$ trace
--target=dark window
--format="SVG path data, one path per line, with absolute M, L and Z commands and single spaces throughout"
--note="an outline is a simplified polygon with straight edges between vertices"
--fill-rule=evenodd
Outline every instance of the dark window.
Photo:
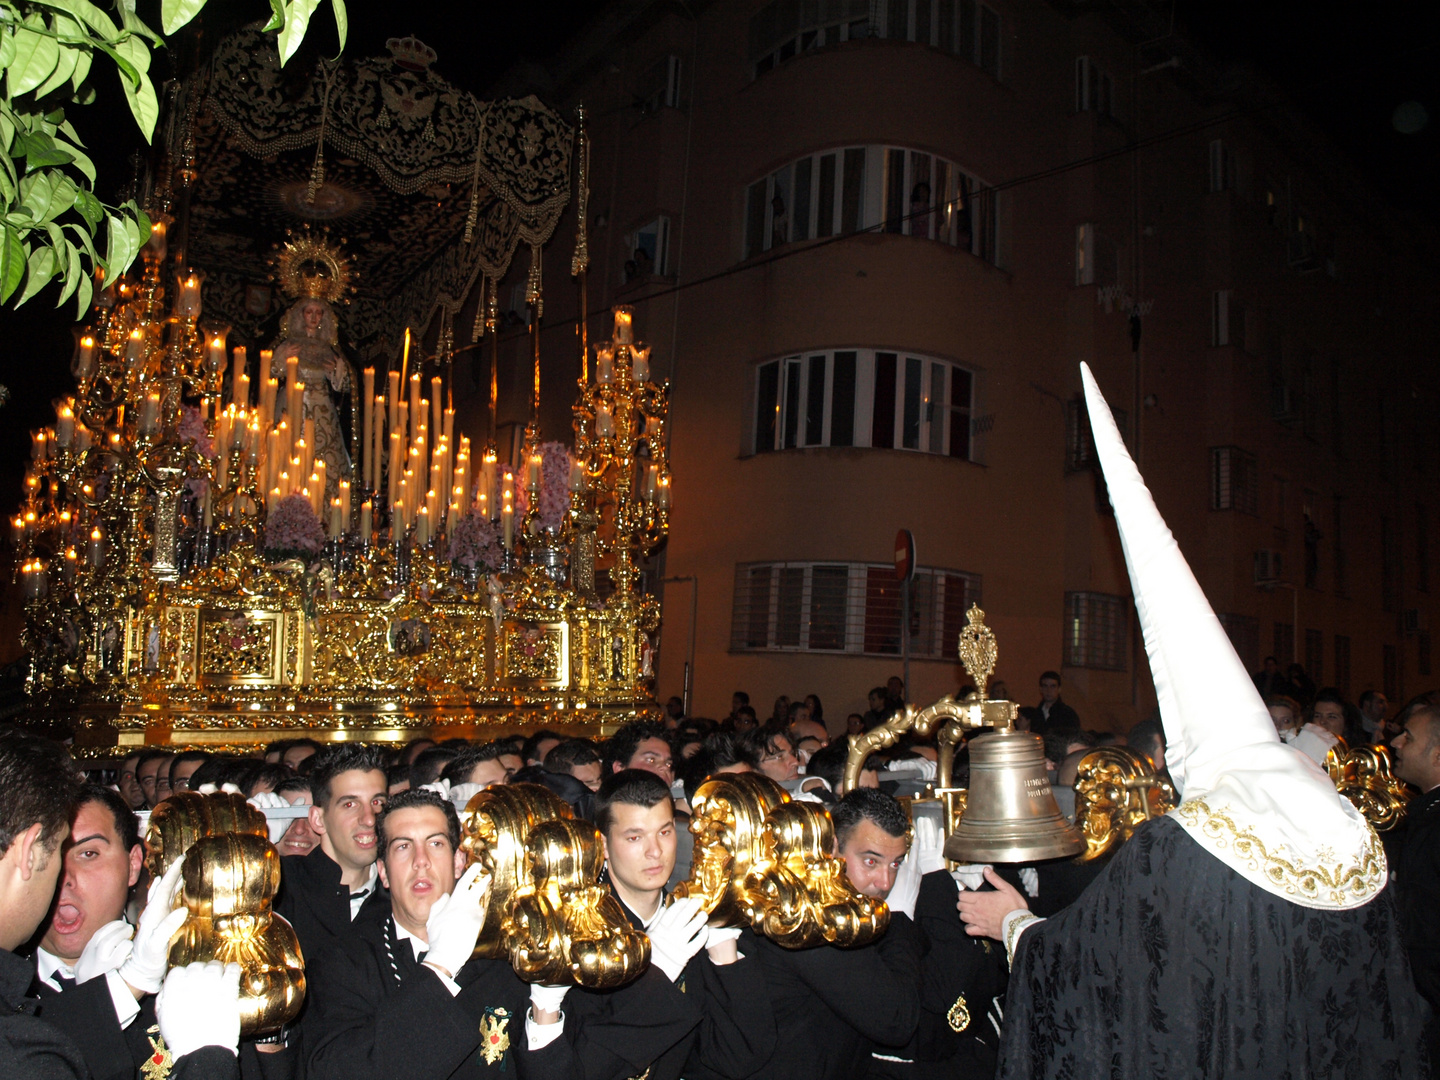
M 1070 592 L 1065 595 L 1066 618 L 1064 650 L 1065 666 L 1120 671 L 1125 670 L 1128 641 L 1128 598 L 1091 592 Z
M 845 565 L 817 566 L 812 569 L 812 589 L 808 645 L 811 650 L 843 650 L 846 645 L 847 614 L 849 594 L 849 567 Z
M 840 351 L 835 353 L 832 377 L 831 446 L 851 446 L 854 440 L 854 421 L 856 378 L 856 353 L 852 351 Z
M 905 357 L 905 375 L 902 417 L 902 446 L 907 449 L 919 449 L 921 398 L 922 364 L 917 357 Z
M 842 218 L 841 232 L 849 234 L 864 227 L 863 216 L 863 196 L 865 165 L 865 152 L 863 148 L 850 148 L 845 151 L 843 174 Z
M 760 253 L 763 249 L 767 182 L 762 180 L 750 185 L 747 193 L 746 238 L 745 257 L 750 258 Z
M 755 429 L 756 433 L 755 445 L 757 452 L 775 449 L 778 411 L 779 377 L 780 362 L 773 362 L 759 366 L 757 377 L 757 399 Z
M 1324 684 L 1324 634 L 1321 630 L 1307 629 L 1305 633 L 1305 658 L 1304 662 L 1307 675 L 1318 685 Z
M 805 572 L 804 567 L 787 566 L 780 568 L 776 618 L 775 643 L 780 648 L 798 648 L 801 643 L 802 612 Z
M 784 448 L 791 449 L 798 445 L 797 441 L 799 416 L 801 366 L 798 361 L 786 361 L 785 415 Z
M 1351 638 L 1346 635 L 1336 635 L 1334 639 L 1334 656 L 1335 662 L 1334 683 L 1344 697 L 1349 697 L 1351 680 L 1350 662 L 1351 658 Z
M 878 654 L 898 654 L 900 650 L 900 587 L 891 568 L 871 567 L 867 569 L 864 625 L 864 652 Z
M 765 566 L 750 569 L 745 583 L 749 586 L 745 591 L 743 599 L 738 595 L 736 605 L 737 625 L 745 625 L 744 645 L 748 648 L 766 648 L 769 641 L 769 619 L 771 580 L 771 567 Z M 743 610 L 743 624 L 740 618 Z M 737 586 L 737 594 L 741 591 Z
M 832 235 L 834 231 L 836 157 L 834 153 L 821 155 L 819 170 L 819 194 L 817 202 L 816 229 L 816 237 L 827 237 Z
M 1235 510 L 1253 515 L 1258 514 L 1258 470 L 1254 456 L 1236 447 L 1229 446 L 1212 448 L 1211 510 Z
M 792 239 L 797 240 L 809 239 L 808 229 L 810 220 L 811 194 L 812 158 L 806 157 L 796 163 L 794 183 L 794 214 Z
M 805 431 L 805 442 L 807 446 L 819 446 L 824 444 L 825 385 L 827 355 L 821 354 L 808 357 L 806 422 Z
M 980 5 L 979 52 L 978 63 L 982 69 L 996 78 L 1000 77 L 1000 17 L 992 8 Z
M 885 210 L 884 231 L 898 234 L 903 231 L 905 222 L 905 195 L 904 174 L 905 150 L 891 148 L 886 154 Z
M 971 456 L 973 374 L 961 368 L 952 368 L 950 394 L 950 437 L 949 456 L 969 460 Z
M 875 386 L 871 446 L 878 448 L 894 448 L 896 393 L 897 353 L 877 352 L 875 359 Z

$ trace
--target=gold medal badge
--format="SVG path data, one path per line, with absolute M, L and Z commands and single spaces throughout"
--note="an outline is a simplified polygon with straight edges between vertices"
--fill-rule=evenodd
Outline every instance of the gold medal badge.
M 510 1046 L 510 1038 L 507 1030 L 510 1017 L 509 1011 L 503 1007 L 493 1008 L 487 1006 L 480 1022 L 481 1048 L 482 1057 L 487 1065 L 492 1065 L 500 1061 Z
M 148 1028 L 147 1035 L 153 1052 L 147 1057 L 140 1070 L 143 1080 L 168 1080 L 174 1061 L 172 1053 L 165 1045 L 157 1024 Z

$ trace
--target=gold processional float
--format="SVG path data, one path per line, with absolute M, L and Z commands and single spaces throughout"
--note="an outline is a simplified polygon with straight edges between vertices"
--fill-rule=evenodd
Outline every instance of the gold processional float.
M 353 482 L 328 475 L 311 402 L 330 388 L 303 382 L 305 343 L 261 351 L 258 371 L 241 348 L 227 350 L 226 329 L 201 323 L 203 273 L 168 263 L 164 200 L 135 270 L 99 289 L 94 321 L 77 334 L 75 394 L 58 403 L 55 426 L 35 432 L 23 506 L 11 524 L 25 603 L 31 721 L 65 727 L 83 752 L 150 744 L 243 752 L 286 737 L 393 742 L 543 726 L 591 736 L 657 711 L 651 689 L 659 604 L 642 590 L 638 565 L 667 535 L 671 485 L 667 448 L 668 383 L 652 380 L 648 347 L 635 340 L 631 309 L 616 307 L 612 340 L 591 347 L 580 323 L 580 384 L 573 408 L 573 449 L 541 439 L 539 245 L 529 288 L 532 393 L 518 461 L 500 461 L 496 437 L 498 342 L 495 280 L 486 278 L 482 312 L 490 363 L 489 438 L 477 455 L 454 427 L 453 397 L 437 373 L 425 386 L 406 331 L 404 352 L 384 371 L 367 367 L 349 451 Z M 339 246 L 308 230 L 290 238 L 276 260 L 279 281 L 303 315 L 313 298 L 320 322 L 351 288 L 351 265 Z M 588 258 L 582 208 L 574 263 L 583 311 Z M 575 156 L 582 201 L 589 159 L 582 113 Z M 447 327 L 439 341 L 443 360 L 453 351 Z

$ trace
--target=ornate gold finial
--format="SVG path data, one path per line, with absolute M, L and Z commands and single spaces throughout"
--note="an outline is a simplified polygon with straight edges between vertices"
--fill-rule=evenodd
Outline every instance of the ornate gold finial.
M 971 679 L 975 682 L 978 694 L 982 700 L 987 696 L 990 678 L 995 668 L 998 654 L 997 642 L 993 631 L 986 625 L 984 612 L 973 602 L 966 613 L 967 625 L 959 632 L 958 654 Z
M 283 292 L 292 298 L 314 297 L 333 305 L 344 299 L 350 287 L 353 274 L 350 258 L 344 254 L 339 245 L 331 243 L 327 234 L 314 234 L 307 229 L 297 234 L 291 234 L 277 255 L 275 261 L 276 278 Z

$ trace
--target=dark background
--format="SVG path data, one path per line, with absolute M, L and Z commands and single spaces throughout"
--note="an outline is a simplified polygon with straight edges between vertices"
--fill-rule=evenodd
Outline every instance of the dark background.
M 1242 64 L 1259 70 L 1272 85 L 1276 99 L 1288 100 L 1312 117 L 1396 209 L 1412 217 L 1422 237 L 1440 223 L 1434 201 L 1440 189 L 1440 18 L 1431 4 L 1378 2 L 1340 6 L 1249 0 L 1178 0 L 1150 6 L 1200 45 L 1220 67 Z M 482 97 L 511 65 L 522 60 L 542 64 L 603 5 L 539 0 L 524 3 L 351 0 L 348 51 L 355 56 L 383 55 L 387 38 L 413 34 L 439 52 L 436 68 L 446 79 Z M 0 508 L 9 514 L 19 498 L 30 429 L 54 422 L 52 401 L 73 388 L 68 368 L 73 346 L 74 304 L 56 310 L 54 285 L 22 308 L 0 310 L 0 379 L 13 396 L 0 410 Z M 145 147 L 121 95 L 113 65 L 100 57 L 93 66 L 98 102 L 70 113 L 101 174 L 97 194 L 113 203 L 132 181 Z M 187 70 L 202 57 L 209 42 L 265 11 L 260 0 L 211 0 L 210 9 L 157 57 L 151 71 L 158 87 L 171 72 Z M 321 4 L 302 53 L 291 61 L 297 71 L 311 71 L 316 55 L 335 55 L 336 42 L 329 4 Z M 143 2 L 140 10 L 151 26 L 159 26 L 156 2 Z

